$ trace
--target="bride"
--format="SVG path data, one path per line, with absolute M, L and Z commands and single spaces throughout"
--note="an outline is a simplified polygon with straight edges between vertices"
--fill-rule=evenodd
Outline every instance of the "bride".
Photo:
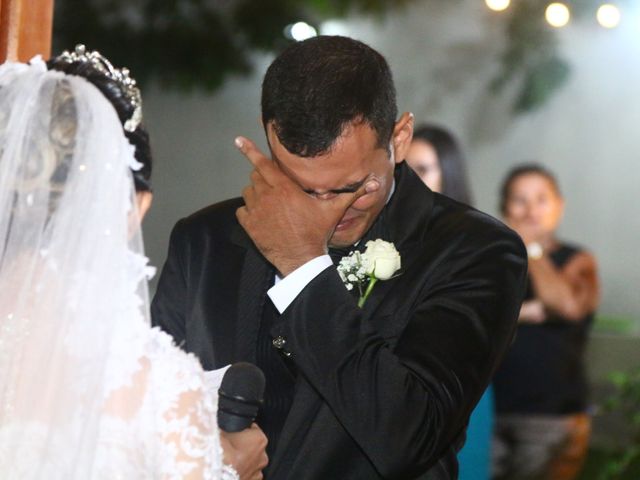
M 126 70 L 118 70 L 96 52 L 88 52 L 80 45 L 73 53 L 66 52 L 52 61 L 50 70 L 39 58 L 28 64 L 6 63 L 0 67 L 0 470 L 3 479 L 143 479 L 205 479 L 262 478 L 260 471 L 266 464 L 265 437 L 256 426 L 238 434 L 220 434 L 216 420 L 217 400 L 215 390 L 207 387 L 203 372 L 196 358 L 177 349 L 167 335 L 150 327 L 147 282 L 151 269 L 144 254 L 139 222 L 150 202 L 148 138 L 141 126 L 140 93 Z

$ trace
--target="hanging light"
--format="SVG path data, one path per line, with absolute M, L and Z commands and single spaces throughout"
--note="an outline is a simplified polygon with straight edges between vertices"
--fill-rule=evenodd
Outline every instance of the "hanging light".
M 618 7 L 612 4 L 603 4 L 598 8 L 597 15 L 597 19 L 599 23 L 602 27 L 609 28 L 613 28 L 617 27 L 620 22 L 621 17 L 621 13 Z
M 488 8 L 494 11 L 503 11 L 507 9 L 510 5 L 510 0 L 485 0 L 485 2 Z
M 305 22 L 300 21 L 285 27 L 284 32 L 285 37 L 292 39 L 296 41 L 302 41 L 307 39 L 313 37 L 317 36 L 317 30 L 312 26 Z
M 570 19 L 570 13 L 569 8 L 564 4 L 559 2 L 555 2 L 548 5 L 545 12 L 545 17 L 547 21 L 550 25 L 554 27 L 559 28 L 563 27 L 567 25 Z

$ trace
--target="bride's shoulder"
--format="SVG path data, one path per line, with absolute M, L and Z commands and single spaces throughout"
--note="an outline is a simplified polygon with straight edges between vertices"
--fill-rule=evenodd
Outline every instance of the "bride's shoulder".
M 148 357 L 155 369 L 163 371 L 167 373 L 176 371 L 186 376 L 188 374 L 197 378 L 202 378 L 204 371 L 199 361 L 195 355 L 181 350 L 175 343 L 172 337 L 158 327 L 152 327 L 149 331 L 149 336 L 145 351 L 145 356 Z

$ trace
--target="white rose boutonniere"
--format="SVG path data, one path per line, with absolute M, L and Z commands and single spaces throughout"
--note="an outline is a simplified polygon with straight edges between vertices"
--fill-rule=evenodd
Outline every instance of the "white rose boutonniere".
M 351 290 L 356 286 L 359 290 L 358 306 L 362 308 L 378 280 L 389 280 L 401 267 L 401 257 L 394 244 L 380 239 L 366 242 L 366 249 L 364 253 L 356 251 L 341 259 L 337 268 L 340 275 L 347 289 Z M 365 289 L 364 284 L 368 281 Z
M 401 267 L 401 258 L 393 243 L 378 239 L 366 242 L 366 250 L 364 254 L 368 262 L 368 272 L 371 276 L 381 280 L 389 280 Z

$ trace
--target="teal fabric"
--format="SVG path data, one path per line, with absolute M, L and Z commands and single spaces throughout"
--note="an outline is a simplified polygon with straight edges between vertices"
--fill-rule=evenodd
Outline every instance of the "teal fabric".
M 467 431 L 467 436 L 465 445 L 458 454 L 459 468 L 459 480 L 489 480 L 490 476 L 490 455 L 494 416 L 494 399 L 491 385 L 484 393 L 476 407 L 472 413 Z

